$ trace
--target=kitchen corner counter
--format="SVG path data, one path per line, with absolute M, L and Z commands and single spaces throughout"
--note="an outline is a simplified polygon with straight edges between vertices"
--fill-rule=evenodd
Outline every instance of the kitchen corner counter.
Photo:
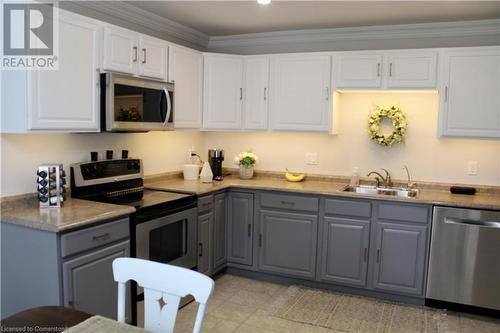
M 327 195 L 342 197 L 404 202 L 470 208 L 500 210 L 500 194 L 494 193 L 478 193 L 473 196 L 453 194 L 446 190 L 426 189 L 420 189 L 419 195 L 415 198 L 408 198 L 380 195 L 365 195 L 357 193 L 343 192 L 340 190 L 347 184 L 342 182 L 315 180 L 306 180 L 302 182 L 289 182 L 282 178 L 266 177 L 258 177 L 248 180 L 242 180 L 234 176 L 230 176 L 221 181 L 214 181 L 213 183 L 205 184 L 198 180 L 185 180 L 181 178 L 172 178 L 148 182 L 145 186 L 150 189 L 170 191 L 202 195 L 233 188 L 238 189 L 261 190 L 269 190 L 300 193 L 306 194 Z
M 24 196 L 16 199 L 12 198 L 2 199 L 1 214 L 1 223 L 7 223 L 52 232 L 62 232 L 81 227 L 88 226 L 109 220 L 128 215 L 135 212 L 135 208 L 131 207 L 90 201 L 77 199 L 69 199 L 65 201 L 62 208 L 52 208 L 40 209 L 38 201 L 33 197 L 28 197 Z

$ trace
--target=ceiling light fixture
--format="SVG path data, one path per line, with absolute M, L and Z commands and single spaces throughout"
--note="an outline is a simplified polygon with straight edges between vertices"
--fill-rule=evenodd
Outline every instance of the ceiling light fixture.
M 258 3 L 262 5 L 266 5 L 270 3 L 272 1 L 270 0 L 257 0 Z

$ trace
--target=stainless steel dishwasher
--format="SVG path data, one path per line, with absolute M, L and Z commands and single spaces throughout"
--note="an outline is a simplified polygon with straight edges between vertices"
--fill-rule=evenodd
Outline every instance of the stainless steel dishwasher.
M 426 297 L 428 299 L 481 307 L 500 311 L 500 211 L 492 211 L 443 207 L 434 207 L 429 268 Z

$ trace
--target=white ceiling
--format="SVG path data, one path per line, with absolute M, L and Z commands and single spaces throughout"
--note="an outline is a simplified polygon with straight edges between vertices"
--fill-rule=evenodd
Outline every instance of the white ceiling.
M 454 21 L 500 18 L 500 1 L 320 1 L 287 1 L 273 0 L 271 4 L 266 6 L 258 5 L 256 1 L 239 0 L 241 1 L 128 1 L 126 2 L 140 8 L 212 36 L 218 36 L 275 31 L 365 26 Z

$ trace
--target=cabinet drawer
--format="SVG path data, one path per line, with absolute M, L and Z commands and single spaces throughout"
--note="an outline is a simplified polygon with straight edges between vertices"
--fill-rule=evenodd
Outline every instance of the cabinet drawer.
M 371 215 L 371 203 L 362 201 L 343 200 L 331 199 L 325 199 L 325 213 L 330 214 L 350 216 L 363 217 L 369 218 Z
M 71 255 L 80 252 L 114 242 L 118 240 L 128 238 L 129 236 L 129 218 L 125 218 L 117 221 L 104 224 L 65 234 L 61 236 L 61 255 L 63 258 Z
M 378 218 L 382 219 L 386 219 L 399 221 L 403 221 L 424 223 L 428 223 L 429 219 L 429 207 L 425 206 L 416 206 L 400 204 L 378 204 Z
M 305 197 L 290 195 L 281 194 L 263 193 L 261 196 L 261 206 L 265 207 L 283 209 L 288 209 L 305 211 L 318 212 L 318 204 L 319 202 L 318 198 Z
M 214 209 L 213 208 L 213 196 L 211 195 L 207 196 L 206 196 L 198 198 L 198 213 L 202 213 L 206 211 Z

